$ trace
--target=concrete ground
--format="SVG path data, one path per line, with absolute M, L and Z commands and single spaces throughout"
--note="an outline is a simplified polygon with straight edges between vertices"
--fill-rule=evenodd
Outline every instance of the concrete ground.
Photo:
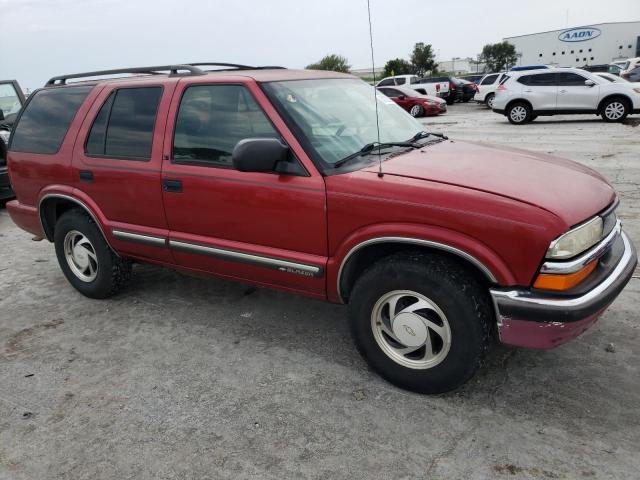
M 194 278 L 157 267 L 136 265 L 131 287 L 110 301 L 85 299 L 68 285 L 57 265 L 52 244 L 31 241 L 29 235 L 17 229 L 2 208 L 0 220 L 0 479 L 17 479 L 323 479 L 624 479 L 637 478 L 640 467 L 640 374 L 639 329 L 640 280 L 636 277 L 594 328 L 575 341 L 552 351 L 513 350 L 496 345 L 478 376 L 456 393 L 433 397 L 408 393 L 389 385 L 368 369 L 351 344 L 344 307 L 214 279 Z M 549 152 L 576 160 L 602 172 L 620 192 L 620 216 L 636 244 L 640 246 L 640 164 L 640 121 L 608 125 L 591 116 L 541 118 L 530 125 L 517 127 L 478 105 L 454 105 L 446 116 L 424 120 L 427 128 L 445 132 L 455 139 L 472 139 Z

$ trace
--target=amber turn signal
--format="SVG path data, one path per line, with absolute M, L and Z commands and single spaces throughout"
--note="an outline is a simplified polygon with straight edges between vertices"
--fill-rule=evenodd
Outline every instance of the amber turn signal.
M 561 291 L 570 289 L 580 283 L 590 275 L 596 267 L 598 263 L 598 260 L 594 260 L 578 271 L 573 273 L 564 275 L 556 274 L 539 274 L 534 284 L 534 288 L 541 289 Z

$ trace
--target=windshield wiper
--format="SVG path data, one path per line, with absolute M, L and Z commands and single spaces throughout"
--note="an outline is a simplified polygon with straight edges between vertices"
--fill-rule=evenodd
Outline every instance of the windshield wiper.
M 375 150 L 396 146 L 401 147 L 419 148 L 421 146 L 411 141 L 407 141 L 405 142 L 383 142 L 385 143 L 372 142 L 365 145 L 358 151 L 343 158 L 334 164 L 332 168 L 338 168 L 348 163 L 354 159 L 371 153 Z
M 408 142 L 415 142 L 421 139 L 429 136 L 433 136 L 441 138 L 445 140 L 449 140 L 447 136 L 441 133 L 431 132 L 422 131 L 420 132 L 419 132 L 410 139 L 409 138 Z

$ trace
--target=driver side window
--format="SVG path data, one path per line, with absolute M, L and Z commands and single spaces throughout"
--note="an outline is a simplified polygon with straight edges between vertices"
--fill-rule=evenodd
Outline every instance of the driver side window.
M 177 116 L 174 135 L 172 163 L 189 164 L 217 167 L 232 168 L 232 152 L 238 142 L 246 138 L 280 138 L 280 136 L 253 97 L 245 87 L 238 85 L 199 85 L 186 88 L 181 101 Z

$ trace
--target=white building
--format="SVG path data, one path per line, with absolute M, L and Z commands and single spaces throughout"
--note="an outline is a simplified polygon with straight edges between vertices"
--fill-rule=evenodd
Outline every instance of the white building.
M 437 63 L 439 72 L 448 72 L 454 75 L 458 75 L 480 73 L 484 72 L 485 65 L 477 60 L 469 57 L 465 58 L 455 57 L 450 60 L 444 60 Z
M 504 40 L 514 45 L 518 56 L 518 65 L 546 64 L 563 67 L 580 67 L 585 65 L 608 64 L 614 61 L 640 56 L 640 21 L 622 22 L 605 23 L 512 37 L 504 38 Z

